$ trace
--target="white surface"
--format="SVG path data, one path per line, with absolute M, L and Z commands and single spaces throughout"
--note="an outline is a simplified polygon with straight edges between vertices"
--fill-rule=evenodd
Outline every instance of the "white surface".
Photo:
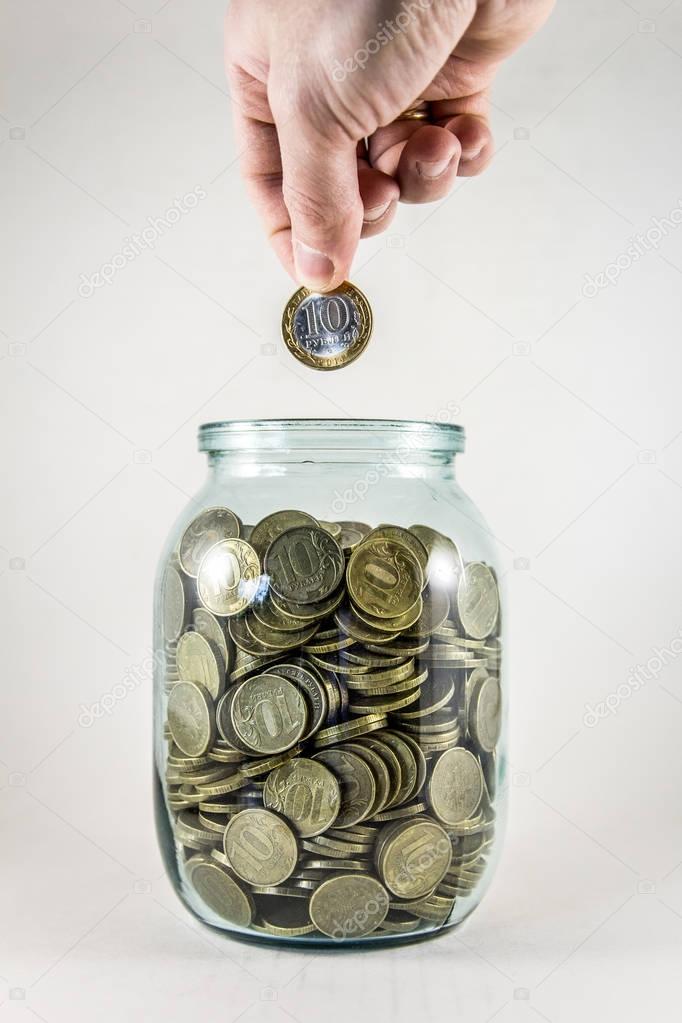
M 0 778 L 2 926 L 0 953 L 0 1023 L 37 1017 L 46 1021 L 207 1018 L 254 1023 L 397 1020 L 538 1021 L 677 1019 L 682 995 L 682 834 L 679 791 L 682 684 L 675 659 L 635 691 L 628 673 L 680 633 L 682 483 L 680 308 L 682 226 L 593 299 L 581 295 L 585 273 L 595 275 L 681 200 L 679 98 L 682 88 L 682 3 L 678 0 L 563 0 L 548 28 L 503 70 L 494 96 L 499 158 L 484 178 L 462 182 L 441 209 L 404 208 L 388 236 L 363 244 L 354 277 L 374 303 L 378 331 L 364 359 L 344 373 L 316 376 L 294 363 L 279 344 L 277 322 L 292 286 L 270 256 L 239 182 L 220 58 L 223 0 L 62 0 L 4 0 L 0 171 L 4 261 L 0 307 L 0 385 L 3 414 L 0 590 L 3 612 Z M 151 822 L 149 679 L 89 728 L 78 725 L 80 708 L 102 698 L 149 654 L 151 585 L 157 552 L 174 516 L 204 476 L 194 430 L 205 419 L 283 415 L 437 416 L 447 412 L 470 431 L 460 475 L 501 539 L 512 608 L 513 800 L 507 851 L 491 894 L 462 934 L 400 951 L 336 957 L 261 950 L 220 939 L 191 920 L 164 881 Z M 208 197 L 90 299 L 78 287 L 148 222 L 198 186 Z M 584 712 L 624 686 L 616 713 L 588 728 Z

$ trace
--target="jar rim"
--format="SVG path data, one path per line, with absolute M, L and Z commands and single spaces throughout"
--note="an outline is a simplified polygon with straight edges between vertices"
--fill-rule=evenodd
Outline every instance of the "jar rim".
M 200 426 L 198 434 L 198 446 L 200 451 L 209 453 L 242 450 L 251 447 L 268 450 L 299 448 L 304 449 L 327 450 L 349 448 L 358 450 L 373 445 L 365 440 L 367 435 L 374 437 L 376 443 L 384 443 L 393 437 L 398 445 L 404 437 L 405 442 L 417 450 L 440 452 L 456 454 L 465 451 L 465 429 L 460 425 L 423 420 L 314 418 L 290 419 L 226 420 L 207 423 Z

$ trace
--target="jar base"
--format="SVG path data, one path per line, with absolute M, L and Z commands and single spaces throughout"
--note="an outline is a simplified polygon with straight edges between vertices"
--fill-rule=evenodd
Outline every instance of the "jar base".
M 371 935 L 355 940 L 346 940 L 340 941 L 317 934 L 299 937 L 290 937 L 271 935 L 264 933 L 248 932 L 228 926 L 224 927 L 218 926 L 201 917 L 183 895 L 181 891 L 175 891 L 181 902 L 202 925 L 224 938 L 236 940 L 246 944 L 277 949 L 288 949 L 296 951 L 335 952 L 357 951 L 367 952 L 415 944 L 433 940 L 461 929 L 476 908 L 475 903 L 463 917 L 455 922 L 442 925 L 428 931 L 416 931 L 399 934 L 390 933 Z

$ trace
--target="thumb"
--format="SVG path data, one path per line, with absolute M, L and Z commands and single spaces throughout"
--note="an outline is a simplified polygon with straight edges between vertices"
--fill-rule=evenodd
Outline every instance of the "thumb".
M 294 267 L 298 280 L 311 290 L 326 291 L 336 287 L 349 277 L 351 264 L 362 232 L 363 206 L 359 189 L 356 144 L 347 135 L 340 133 L 337 137 L 319 132 L 303 115 L 288 118 L 277 126 L 282 166 L 282 194 L 290 219 Z

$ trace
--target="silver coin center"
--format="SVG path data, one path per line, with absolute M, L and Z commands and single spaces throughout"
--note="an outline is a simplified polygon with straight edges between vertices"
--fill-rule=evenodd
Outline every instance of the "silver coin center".
M 345 353 L 360 336 L 361 314 L 352 298 L 347 295 L 339 294 L 328 295 L 320 294 L 312 294 L 302 301 L 295 314 L 293 324 L 293 333 L 298 346 L 307 353 L 319 358 L 333 358 Z

